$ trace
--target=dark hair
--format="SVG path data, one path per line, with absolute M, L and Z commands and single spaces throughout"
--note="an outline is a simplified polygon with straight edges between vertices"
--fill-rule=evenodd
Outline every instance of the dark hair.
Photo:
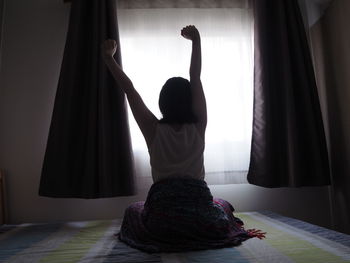
M 163 117 L 160 121 L 160 123 L 192 123 L 196 122 L 196 118 L 193 113 L 192 106 L 192 95 L 190 83 L 188 80 L 180 77 L 174 77 L 169 79 L 168 79 L 162 88 L 159 98 L 159 107 Z

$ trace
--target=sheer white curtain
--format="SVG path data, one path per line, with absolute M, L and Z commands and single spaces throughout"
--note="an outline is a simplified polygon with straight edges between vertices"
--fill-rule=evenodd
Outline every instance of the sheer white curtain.
M 149 9 L 119 9 L 118 16 L 123 63 L 123 68 L 132 80 L 135 86 L 150 109 L 157 117 L 162 118 L 158 106 L 158 98 L 161 88 L 167 79 L 174 76 L 189 78 L 189 70 L 191 50 L 191 43 L 180 36 L 180 31 L 185 25 L 193 24 L 199 29 L 202 39 L 202 81 L 207 101 L 208 115 L 208 123 L 206 135 L 205 164 L 207 182 L 212 184 L 235 183 L 244 183 L 249 163 L 253 99 L 253 32 L 251 11 L 247 8 L 165 8 Z M 151 182 L 151 172 L 146 144 L 129 110 L 130 126 L 135 159 L 136 173 L 143 185 L 147 180 Z

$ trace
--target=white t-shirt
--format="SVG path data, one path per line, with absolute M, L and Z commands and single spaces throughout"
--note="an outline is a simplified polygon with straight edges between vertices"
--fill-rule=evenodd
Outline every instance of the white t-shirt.
M 149 150 L 153 181 L 156 182 L 167 178 L 180 177 L 187 177 L 197 179 L 204 180 L 204 162 L 203 158 L 204 146 L 204 141 L 194 124 L 183 124 L 180 129 L 176 129 L 167 124 L 158 124 L 156 130 L 155 137 Z

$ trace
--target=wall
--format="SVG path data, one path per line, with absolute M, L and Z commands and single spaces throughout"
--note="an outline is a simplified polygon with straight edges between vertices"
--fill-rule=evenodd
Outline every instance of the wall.
M 333 0 L 322 19 L 317 22 L 311 29 L 311 38 L 317 78 L 325 120 L 327 136 L 329 146 L 333 181 L 332 194 L 332 201 L 335 229 L 345 232 L 350 234 L 350 126 L 350 76 L 349 72 L 350 66 L 350 36 L 349 32 L 350 16 L 350 1 L 346 0 Z
M 63 51 L 68 21 L 69 9 L 69 4 L 63 4 L 63 0 L 7 0 L 6 5 L 5 16 L 3 50 L 3 66 L 0 72 L 0 150 L 0 167 L 4 169 L 7 177 L 9 219 L 10 223 L 68 220 L 77 220 L 121 217 L 125 208 L 132 202 L 145 199 L 146 191 L 141 191 L 138 196 L 91 200 L 67 199 L 52 199 L 38 196 L 38 187 L 45 148 Z M 250 185 L 224 185 L 211 187 L 213 195 L 231 201 L 238 211 L 265 210 L 270 210 L 325 226 L 330 226 L 328 192 L 328 188 L 324 187 L 289 189 L 266 189 Z
M 1 63 L 1 58 L 2 42 L 3 28 L 3 24 L 4 8 L 4 0 L 0 0 L 0 63 Z M 0 68 L 1 68 L 1 64 L 0 64 Z

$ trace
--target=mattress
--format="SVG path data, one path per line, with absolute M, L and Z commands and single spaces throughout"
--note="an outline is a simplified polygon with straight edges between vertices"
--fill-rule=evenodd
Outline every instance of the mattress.
M 85 263 L 114 263 L 149 262 L 176 263 L 195 262 L 208 263 L 218 262 L 222 263 L 235 262 L 241 263 L 252 262 L 262 262 L 275 263 L 287 262 L 323 263 L 350 262 L 350 236 L 301 221 L 269 212 L 247 212 L 234 214 L 239 217 L 245 222 L 246 228 L 256 228 L 267 232 L 266 238 L 262 240 L 255 238 L 246 241 L 238 247 L 181 253 L 148 254 L 129 247 L 117 239 L 115 235 L 120 228 L 122 219 L 75 222 L 67 222 L 36 224 L 5 225 L 0 228 L 0 262 L 32 262 L 49 263 L 53 262 L 62 263 L 78 262 Z

